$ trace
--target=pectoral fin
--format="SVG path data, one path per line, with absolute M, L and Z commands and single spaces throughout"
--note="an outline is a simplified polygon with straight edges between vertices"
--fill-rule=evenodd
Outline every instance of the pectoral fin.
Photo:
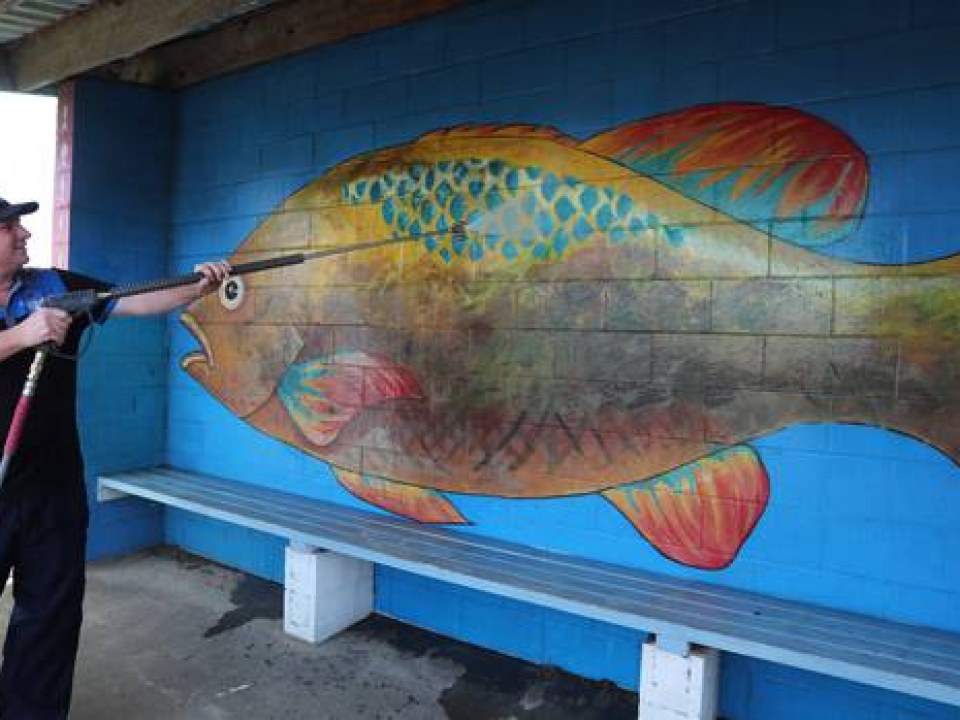
M 385 479 L 343 470 L 338 468 L 335 472 L 339 483 L 352 494 L 387 511 L 424 523 L 439 524 L 467 524 L 467 520 L 462 516 L 453 504 L 436 491 L 391 481 Z
M 766 470 L 755 452 L 745 445 L 726 449 L 655 478 L 607 490 L 602 493 L 644 536 L 658 550 L 671 560 L 702 569 L 721 569 L 730 564 L 764 512 L 769 494 L 769 484 Z
M 357 416 L 364 407 L 380 404 L 388 400 L 421 396 L 420 386 L 412 372 L 400 366 L 360 352 L 352 352 L 290 366 L 279 384 L 278 393 L 282 403 L 301 432 L 314 444 L 324 446 L 333 441 L 344 426 Z

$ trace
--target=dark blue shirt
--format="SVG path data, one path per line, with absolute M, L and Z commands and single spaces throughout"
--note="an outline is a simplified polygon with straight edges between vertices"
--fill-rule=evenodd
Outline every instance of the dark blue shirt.
M 17 452 L 12 461 L 2 492 L 4 496 L 56 492 L 75 492 L 83 489 L 83 468 L 76 419 L 77 362 L 69 357 L 77 354 L 83 332 L 92 321 L 103 322 L 112 307 L 104 303 L 90 314 L 75 317 L 63 345 L 47 358 L 33 398 Z M 58 270 L 25 269 L 16 277 L 6 308 L 0 308 L 1 329 L 7 329 L 22 321 L 37 308 L 44 297 L 69 291 L 87 289 L 106 290 L 109 284 L 79 274 Z M 0 363 L 0 436 L 5 439 L 35 353 L 32 348 L 14 354 Z

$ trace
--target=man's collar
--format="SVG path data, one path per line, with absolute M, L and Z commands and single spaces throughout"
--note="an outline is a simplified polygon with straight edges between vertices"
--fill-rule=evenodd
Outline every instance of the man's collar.
M 27 272 L 26 268 L 22 267 L 14 273 L 9 289 L 8 295 L 12 295 L 23 283 L 26 277 Z

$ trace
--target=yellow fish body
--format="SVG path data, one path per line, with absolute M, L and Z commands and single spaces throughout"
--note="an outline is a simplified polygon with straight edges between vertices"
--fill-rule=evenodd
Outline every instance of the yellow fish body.
M 756 220 L 736 216 L 746 206 L 727 202 L 749 171 L 713 170 L 699 195 L 689 192 L 690 177 L 666 181 L 636 168 L 662 153 L 664 118 L 577 142 L 555 131 L 531 127 L 476 127 L 434 132 L 406 145 L 365 154 L 337 166 L 289 198 L 237 248 L 237 263 L 284 252 L 353 247 L 375 239 L 396 238 L 396 244 L 353 252 L 271 273 L 230 280 L 221 295 L 201 299 L 183 318 L 203 349 L 184 358 L 182 367 L 234 413 L 262 431 L 330 463 L 347 490 L 383 508 L 425 522 L 466 522 L 443 492 L 522 498 L 601 493 L 667 557 L 701 568 L 727 566 L 763 513 L 769 491 L 766 470 L 746 441 L 795 422 L 865 422 L 910 433 L 957 457 L 954 423 L 958 297 L 953 259 L 916 266 L 875 266 L 842 262 L 802 248 L 815 237 L 843 232 L 863 201 L 848 185 L 865 190 L 865 164 L 858 152 L 833 130 L 831 155 L 816 166 L 817 145 L 770 168 L 757 180 L 799 214 L 820 211 L 819 228 L 795 231 L 790 243 L 776 238 Z M 692 124 L 702 145 L 729 142 L 731 116 L 746 124 L 796 122 L 798 135 L 822 139 L 824 125 L 794 111 L 738 105 L 701 108 L 672 118 L 680 148 L 689 148 Z M 744 164 L 749 149 L 736 144 L 724 152 Z M 804 196 L 804 178 L 817 187 Z

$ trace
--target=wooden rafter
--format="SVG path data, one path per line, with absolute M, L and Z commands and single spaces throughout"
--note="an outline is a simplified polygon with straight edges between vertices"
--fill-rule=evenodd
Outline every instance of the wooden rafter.
M 32 91 L 90 71 L 119 80 L 169 88 L 184 87 L 232 71 L 352 36 L 396 25 L 466 4 L 471 0 L 163 0 L 111 0 L 94 4 L 85 11 L 4 47 L 0 60 L 0 82 L 7 90 Z
M 272 0 L 116 0 L 94 4 L 85 10 L 6 46 L 6 64 L 12 90 L 27 91 L 38 89 L 118 60 L 134 56 L 159 44 L 203 30 L 270 4 Z
M 393 26 L 466 4 L 470 0 L 287 0 L 271 6 L 267 10 L 226 23 L 208 32 L 155 48 L 137 57 L 119 62 L 106 69 L 108 75 L 116 79 L 169 88 L 184 87 L 225 73 L 265 62 L 349 37 Z

